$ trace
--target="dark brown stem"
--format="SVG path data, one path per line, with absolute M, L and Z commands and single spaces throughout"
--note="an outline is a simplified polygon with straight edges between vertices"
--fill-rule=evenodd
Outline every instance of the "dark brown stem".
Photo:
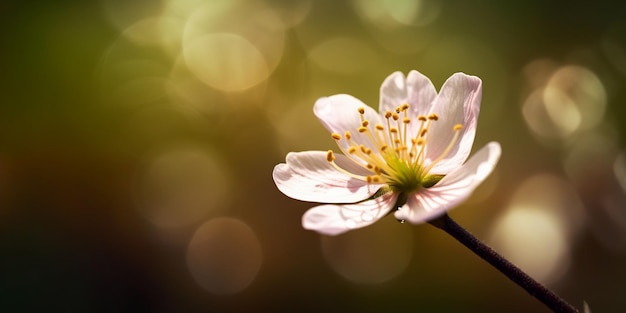
M 507 260 L 455 222 L 446 214 L 429 222 L 432 225 L 446 232 L 473 252 L 493 266 L 510 279 L 524 289 L 531 295 L 555 312 L 559 312 L 578 313 L 579 311 L 571 305 L 541 284 L 532 278 L 516 266 Z

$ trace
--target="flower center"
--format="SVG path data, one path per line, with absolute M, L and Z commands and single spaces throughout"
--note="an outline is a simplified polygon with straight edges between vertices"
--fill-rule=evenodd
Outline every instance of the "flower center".
M 429 174 L 433 167 L 449 153 L 458 139 L 462 124 L 457 124 L 453 127 L 454 135 L 451 141 L 441 154 L 427 164 L 425 153 L 427 144 L 431 140 L 429 130 L 432 124 L 438 121 L 438 115 L 432 112 L 429 116 L 420 115 L 412 117 L 408 114 L 409 105 L 405 103 L 391 111 L 385 112 L 386 125 L 380 124 L 372 125 L 364 116 L 364 108 L 357 109 L 361 119 L 361 124 L 356 130 L 365 142 L 355 142 L 350 130 L 346 130 L 343 136 L 336 133 L 331 134 L 343 154 L 362 167 L 368 170 L 371 174 L 364 176 L 351 173 L 334 163 L 335 157 L 332 150 L 328 151 L 327 160 L 340 171 L 352 177 L 374 184 L 385 184 L 395 192 L 409 193 L 414 192 L 421 188 L 428 188 L 434 186 L 445 175 Z M 413 134 L 409 132 L 411 123 L 419 123 L 418 131 Z

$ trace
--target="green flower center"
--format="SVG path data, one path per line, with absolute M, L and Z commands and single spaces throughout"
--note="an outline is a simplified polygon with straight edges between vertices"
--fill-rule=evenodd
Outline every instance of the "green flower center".
M 406 194 L 414 193 L 422 188 L 429 188 L 437 184 L 445 176 L 440 174 L 429 174 L 436 164 L 446 157 L 458 139 L 462 125 L 458 124 L 453 127 L 454 135 L 452 140 L 442 154 L 427 164 L 425 158 L 427 143 L 431 140 L 429 130 L 432 124 L 440 119 L 434 112 L 427 116 L 421 115 L 413 117 L 419 124 L 416 134 L 409 134 L 409 125 L 414 122 L 408 112 L 409 104 L 404 104 L 396 108 L 394 112 L 389 111 L 385 112 L 386 125 L 381 124 L 371 125 L 364 115 L 364 108 L 358 109 L 361 119 L 361 125 L 356 130 L 361 134 L 360 139 L 367 138 L 365 142 L 355 142 L 350 131 L 346 130 L 343 136 L 333 132 L 331 136 L 345 155 L 356 163 L 368 170 L 372 174 L 364 176 L 353 174 L 338 166 L 334 161 L 335 157 L 332 150 L 328 150 L 327 159 L 334 167 L 352 177 L 374 184 L 385 184 L 391 191 Z

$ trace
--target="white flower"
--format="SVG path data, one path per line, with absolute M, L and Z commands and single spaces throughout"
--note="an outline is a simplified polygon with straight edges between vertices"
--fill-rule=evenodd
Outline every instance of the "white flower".
M 392 73 L 381 85 L 379 113 L 350 95 L 341 94 L 319 99 L 314 106 L 314 113 L 328 130 L 343 154 L 336 154 L 332 151 L 307 151 L 288 154 L 285 162 L 274 167 L 273 178 L 279 190 L 293 199 L 330 204 L 313 207 L 304 214 L 302 221 L 304 228 L 330 235 L 334 235 L 369 225 L 396 209 L 394 215 L 399 220 L 416 224 L 428 221 L 443 214 L 466 199 L 481 182 L 492 172 L 501 154 L 500 145 L 496 142 L 489 143 L 467 160 L 474 140 L 482 93 L 482 81 L 477 77 L 457 72 L 446 81 L 438 94 L 428 78 L 416 71 L 411 71 L 406 79 L 401 72 Z

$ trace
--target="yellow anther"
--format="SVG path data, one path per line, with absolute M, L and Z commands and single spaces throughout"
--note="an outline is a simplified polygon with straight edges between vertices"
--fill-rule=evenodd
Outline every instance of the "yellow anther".
M 358 111 L 360 114 L 364 114 L 365 112 L 364 108 L 363 107 L 359 107 L 358 110 Z
M 366 180 L 367 183 L 371 183 L 372 181 L 372 176 L 368 176 L 367 175 Z
M 401 111 L 401 107 L 396 107 L 395 109 L 396 113 L 400 113 Z
M 392 117 L 394 120 L 398 120 L 399 119 L 399 115 L 397 113 L 393 113 L 392 116 Z
M 407 110 L 409 108 L 409 104 L 408 103 L 404 103 L 403 105 L 402 103 L 401 110 L 403 111 Z
M 365 127 L 359 127 L 358 130 L 359 133 L 363 133 L 367 131 L 367 128 Z
M 370 170 L 374 169 L 374 166 L 371 164 L 369 163 L 366 165 L 367 169 L 371 169 Z
M 384 152 L 387 148 L 388 150 L 388 145 L 383 145 L 379 148 L 381 152 Z
M 351 135 L 350 131 L 346 131 L 344 135 L 347 140 L 350 140 L 351 139 Z
M 426 134 L 427 133 L 427 129 L 423 129 L 420 133 L 420 137 L 424 137 Z
M 328 150 L 326 158 L 328 162 L 333 162 L 335 158 L 334 154 L 332 150 Z
M 428 117 L 428 119 L 436 121 L 438 120 L 438 115 L 434 113 L 431 113 Z
M 380 177 L 377 175 L 372 177 L 372 181 L 377 183 L 380 182 Z
M 454 132 L 455 131 L 461 130 L 463 126 L 460 124 L 456 124 L 453 128 Z
M 392 133 L 397 133 L 398 131 L 398 129 L 394 127 L 392 127 L 389 131 Z
M 377 124 L 375 127 L 377 130 L 382 131 L 384 130 L 384 126 L 380 124 Z
M 427 117 L 423 115 L 419 115 L 418 118 L 419 121 L 423 121 L 423 122 L 427 121 Z
M 361 151 L 361 152 L 366 153 L 366 147 L 364 145 L 360 145 L 359 147 Z
M 405 124 L 409 124 L 411 120 L 410 119 L 409 117 L 404 117 L 403 119 L 403 123 Z
M 340 135 L 336 133 L 332 133 L 331 136 L 334 140 L 339 140 L 341 139 L 341 135 Z
M 394 141 L 395 144 L 398 145 L 402 142 L 401 141 L 400 139 L 396 138 Z
M 419 147 L 420 146 L 424 144 L 425 142 L 426 141 L 422 138 L 419 138 L 416 143 Z
M 356 151 L 357 150 L 355 146 L 350 146 L 348 149 L 348 153 L 350 154 L 354 154 Z
M 387 118 L 390 118 L 392 116 L 392 112 L 387 110 L 385 113 L 384 117 L 385 115 L 385 118 L 389 119 Z
M 364 120 L 363 119 L 362 124 L 363 127 L 367 127 L 369 125 L 369 121 L 368 120 Z

